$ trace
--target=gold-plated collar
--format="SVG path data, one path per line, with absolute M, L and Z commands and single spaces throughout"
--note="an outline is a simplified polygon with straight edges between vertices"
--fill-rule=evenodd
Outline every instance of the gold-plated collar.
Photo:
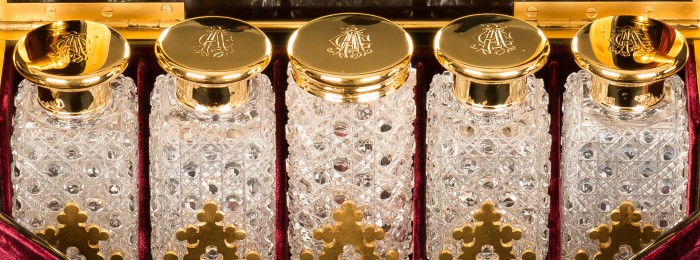
M 28 80 L 39 85 L 38 94 L 39 105 L 56 114 L 72 116 L 92 113 L 106 107 L 111 99 L 111 93 L 108 81 L 120 74 L 125 68 L 128 62 L 130 51 L 127 41 L 116 31 L 104 25 L 95 22 L 80 20 L 73 21 L 58 21 L 36 28 L 20 39 L 16 46 L 13 58 L 15 66 L 20 73 Z
M 412 39 L 403 29 L 387 19 L 372 15 L 356 13 L 342 13 L 322 17 L 309 22 L 293 33 L 288 44 L 288 50 L 293 78 L 300 87 L 310 93 L 330 101 L 339 102 L 364 102 L 374 100 L 393 92 L 402 86 L 408 77 L 413 49 Z
M 240 20 L 224 17 L 211 16 L 188 19 L 165 30 L 155 43 L 155 50 L 159 64 L 169 73 L 179 78 L 176 92 L 179 99 L 183 105 L 204 112 L 214 113 L 227 112 L 244 104 L 249 96 L 249 87 L 247 81 L 258 74 L 269 64 L 271 57 L 271 43 L 263 32 L 249 24 Z
M 572 48 L 576 62 L 584 69 L 593 74 L 593 83 L 590 90 L 592 98 L 603 106 L 619 111 L 642 111 L 658 103 L 664 97 L 662 80 L 680 71 L 687 61 L 689 52 L 686 40 L 679 32 L 666 23 L 643 16 L 611 16 L 596 20 L 582 28 L 572 40 Z
M 434 52 L 439 62 L 447 69 L 455 74 L 455 95 L 457 99 L 472 106 L 488 110 L 496 110 L 520 104 L 524 101 L 527 95 L 527 86 L 525 82 L 525 76 L 533 73 L 541 68 L 546 63 L 550 48 L 548 40 L 541 31 L 529 23 L 511 16 L 496 14 L 479 14 L 458 18 L 440 29 L 436 35 L 434 43 Z

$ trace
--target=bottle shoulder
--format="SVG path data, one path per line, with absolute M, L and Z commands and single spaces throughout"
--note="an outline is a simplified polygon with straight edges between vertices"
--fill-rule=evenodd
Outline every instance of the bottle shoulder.
M 242 106 L 223 114 L 210 114 L 199 112 L 189 108 L 184 107 L 179 101 L 176 95 L 177 78 L 169 74 L 158 76 L 150 100 L 151 105 L 150 122 L 151 131 L 167 130 L 170 128 L 189 128 L 196 127 L 205 128 L 210 127 L 233 128 L 254 128 L 259 124 L 263 124 L 274 125 L 274 95 L 271 83 L 268 77 L 262 74 L 250 79 L 251 94 L 247 102 Z
M 545 90 L 543 80 L 530 75 L 527 79 L 528 94 L 524 103 L 516 107 L 512 107 L 499 111 L 491 112 L 475 109 L 457 100 L 454 94 L 454 75 L 448 71 L 433 77 L 427 99 L 428 121 L 435 120 L 439 117 L 445 118 L 450 121 L 481 127 L 501 127 L 521 121 L 528 118 L 534 119 L 533 124 L 539 128 L 548 129 L 550 124 L 550 117 L 547 111 L 549 100 L 548 94 Z
M 131 78 L 119 74 L 118 77 L 109 82 L 112 96 L 109 104 L 103 110 L 86 115 L 78 116 L 62 116 L 51 113 L 40 106 L 36 98 L 37 92 L 37 85 L 24 79 L 19 85 L 15 99 L 15 104 L 16 110 L 13 118 L 14 128 L 53 128 L 82 130 L 86 129 L 112 131 L 121 131 L 128 132 L 137 130 L 137 118 L 138 108 L 137 103 L 136 86 Z
M 579 127 L 609 126 L 615 128 L 637 127 L 642 128 L 662 128 L 687 130 L 688 120 L 686 106 L 685 84 L 678 75 L 667 78 L 664 83 L 664 97 L 659 103 L 644 111 L 638 112 L 618 112 L 604 108 L 591 98 L 589 91 L 592 81 L 591 75 L 584 71 L 580 71 L 570 75 L 566 80 L 563 105 L 564 119 L 563 130 Z

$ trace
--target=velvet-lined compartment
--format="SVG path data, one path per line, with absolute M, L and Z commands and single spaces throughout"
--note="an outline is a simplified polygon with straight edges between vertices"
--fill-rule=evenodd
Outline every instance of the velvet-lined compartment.
M 165 72 L 157 65 L 152 45 L 132 46 L 132 59 L 124 74 L 134 79 L 138 87 L 139 123 L 139 174 L 138 178 L 139 192 L 139 259 L 150 259 L 150 194 L 148 174 L 148 115 L 150 111 L 150 95 L 156 77 Z M 413 65 L 417 71 L 417 82 L 415 97 L 417 112 L 415 123 L 416 152 L 414 158 L 414 186 L 413 259 L 425 259 L 426 228 L 425 207 L 426 176 L 425 170 L 426 146 L 426 96 L 432 76 L 444 70 L 435 60 L 431 46 L 419 45 L 414 52 Z M 561 106 L 564 82 L 569 74 L 579 70 L 574 62 L 567 42 L 554 44 L 548 63 L 536 75 L 543 79 L 550 98 L 549 111 L 552 121 L 550 129 L 553 144 L 550 159 L 553 165 L 549 191 L 551 198 L 549 259 L 558 259 L 560 250 L 559 220 L 560 216 L 559 183 L 559 172 L 561 121 Z M 285 133 L 287 114 L 285 103 L 287 57 L 283 46 L 276 46 L 273 51 L 273 60 L 264 72 L 272 81 L 276 98 L 275 102 L 276 124 L 276 193 L 275 242 L 277 259 L 289 259 L 287 240 L 288 219 L 286 198 L 287 182 L 285 163 L 288 154 Z M 5 49 L 5 59 L 0 92 L 0 176 L 2 212 L 11 213 L 11 160 L 10 139 L 12 131 L 12 116 L 14 112 L 14 96 L 16 88 L 22 78 L 14 69 L 11 58 L 12 47 Z M 700 120 L 695 72 L 695 61 L 691 59 L 684 74 L 688 99 L 690 138 L 690 175 L 688 197 L 689 210 L 695 210 L 693 203 L 697 189 L 697 150 L 696 137 Z M 679 259 L 687 253 L 688 260 L 700 255 L 700 250 L 691 251 L 700 240 L 700 221 L 696 221 L 650 255 L 646 259 Z M 50 254 L 6 226 L 0 223 L 0 255 L 34 259 L 53 259 Z

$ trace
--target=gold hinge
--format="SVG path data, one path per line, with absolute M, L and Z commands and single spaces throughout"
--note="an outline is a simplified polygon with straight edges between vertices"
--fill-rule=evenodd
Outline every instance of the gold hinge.
M 595 19 L 615 15 L 642 15 L 666 22 L 676 28 L 689 38 L 700 38 L 700 19 L 700 0 L 664 2 L 637 1 L 617 2 L 532 2 L 515 1 L 514 6 L 514 16 L 526 20 L 542 29 L 550 38 L 570 38 L 582 27 Z
M 49 22 L 60 20 L 90 20 L 100 22 L 118 30 L 130 39 L 151 39 L 157 37 L 159 31 L 185 19 L 184 10 L 184 3 L 169 2 L 165 3 L 8 3 L 4 0 L 0 0 L 0 39 L 15 40 L 26 32 Z

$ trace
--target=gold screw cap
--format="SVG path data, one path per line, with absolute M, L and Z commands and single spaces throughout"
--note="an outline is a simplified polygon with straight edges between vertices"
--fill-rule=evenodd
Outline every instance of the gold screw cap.
M 342 13 L 322 17 L 311 21 L 293 33 L 288 44 L 288 52 L 294 80 L 303 89 L 312 94 L 333 102 L 364 102 L 374 100 L 393 92 L 401 87 L 408 77 L 413 49 L 412 39 L 401 27 L 386 19 L 372 15 L 356 13 Z
M 63 115 L 79 115 L 96 111 L 108 105 L 111 98 L 111 92 L 107 82 L 120 74 L 127 65 L 130 54 L 130 47 L 126 40 L 116 31 L 102 24 L 94 22 L 81 20 L 58 21 L 36 28 L 20 39 L 16 46 L 13 58 L 15 66 L 20 73 L 28 80 L 39 85 L 38 94 L 39 104 L 48 110 Z
M 500 109 L 520 104 L 525 100 L 527 93 L 526 76 L 537 71 L 546 63 L 550 50 L 549 41 L 539 29 L 529 23 L 511 16 L 496 14 L 479 14 L 458 18 L 440 29 L 436 35 L 434 42 L 434 51 L 437 59 L 445 68 L 455 74 L 455 95 L 457 99 L 469 105 L 488 110 Z
M 663 97 L 663 79 L 675 74 L 682 69 L 687 61 L 689 53 L 686 39 L 676 30 L 663 22 L 642 16 L 612 16 L 596 20 L 580 29 L 572 41 L 572 49 L 575 59 L 579 66 L 593 74 L 593 81 L 590 91 L 592 98 L 605 107 L 620 111 L 641 111 L 658 103 Z
M 257 75 L 269 64 L 271 57 L 271 43 L 265 34 L 257 28 L 243 21 L 225 17 L 210 16 L 190 19 L 179 23 L 163 31 L 155 45 L 155 51 L 159 64 L 169 73 L 179 78 L 177 90 L 177 96 L 184 105 L 205 112 L 226 112 L 243 104 L 247 101 L 249 90 L 247 80 Z

